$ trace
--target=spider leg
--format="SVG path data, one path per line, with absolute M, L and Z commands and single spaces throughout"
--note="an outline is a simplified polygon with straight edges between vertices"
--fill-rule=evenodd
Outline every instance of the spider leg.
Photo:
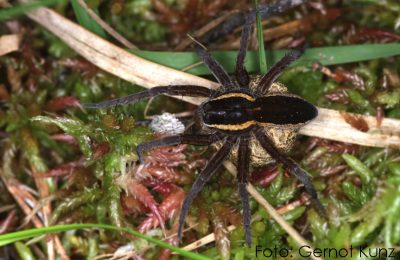
M 88 108 L 104 108 L 113 106 L 118 105 L 122 105 L 136 102 L 142 99 L 151 97 L 156 96 L 161 94 L 174 95 L 184 96 L 203 97 L 210 97 L 215 91 L 205 87 L 194 85 L 170 85 L 168 86 L 160 86 L 154 87 L 148 90 L 133 94 L 123 97 L 92 104 L 82 104 L 83 107 Z
M 249 203 L 249 196 L 246 188 L 248 183 L 249 161 L 250 152 L 249 145 L 248 135 L 244 136 L 246 137 L 241 138 L 239 143 L 238 162 L 237 161 L 238 175 L 237 174 L 239 194 L 242 202 L 243 210 L 243 220 L 245 232 L 245 236 L 247 244 L 250 248 L 252 242 L 250 222 L 251 220 L 251 215 Z
M 202 60 L 203 62 L 221 85 L 226 88 L 232 88 L 235 86 L 231 78 L 227 72 L 225 70 L 208 52 L 199 42 L 195 41 L 194 40 L 193 47 Z
M 304 186 L 307 192 L 311 197 L 311 199 L 317 208 L 318 212 L 323 216 L 326 216 L 325 211 L 320 201 L 319 201 L 317 193 L 308 176 L 306 173 L 295 161 L 279 152 L 270 139 L 265 134 L 262 130 L 262 128 L 258 128 L 254 133 L 258 141 L 265 150 L 278 162 L 283 164 L 285 168 L 301 182 Z
M 299 58 L 303 53 L 303 51 L 299 50 L 293 50 L 287 54 L 279 61 L 275 64 L 273 66 L 262 78 L 257 88 L 257 92 L 261 94 L 266 94 L 270 86 L 279 76 L 290 64 Z
M 169 146 L 181 144 L 205 145 L 209 145 L 222 139 L 224 137 L 217 133 L 207 135 L 203 134 L 186 134 L 170 136 L 142 143 L 137 146 L 137 151 L 140 162 L 143 163 L 143 156 L 144 152 L 148 151 L 155 148 L 165 146 Z
M 213 42 L 224 37 L 238 27 L 244 24 L 246 13 L 240 12 L 231 15 L 227 20 L 222 23 L 212 30 L 206 33 L 201 39 L 202 43 L 208 44 Z M 310 0 L 277 0 L 267 4 L 260 4 L 259 9 L 260 15 L 262 19 L 278 14 L 282 13 L 294 7 L 305 3 Z M 254 9 L 246 16 L 254 21 L 255 21 L 256 17 L 256 13 Z
M 252 31 L 252 24 L 251 19 L 247 18 L 245 22 L 242 32 L 240 42 L 240 46 L 236 62 L 236 66 L 235 70 L 236 78 L 238 82 L 241 87 L 248 87 L 250 82 L 250 79 L 245 67 L 244 66 L 245 58 L 249 43 L 251 31 Z
M 226 140 L 221 148 L 214 154 L 205 167 L 199 175 L 193 184 L 184 201 L 183 202 L 179 218 L 178 240 L 181 240 L 182 236 L 182 231 L 184 224 L 185 218 L 189 210 L 189 208 L 197 194 L 201 191 L 203 187 L 210 179 L 223 162 L 223 161 L 230 152 L 236 140 L 237 136 L 229 136 Z
M 299 5 L 307 3 L 310 0 L 277 0 L 279 1 L 275 1 L 272 3 L 264 4 L 260 4 L 259 9 L 260 15 L 262 19 L 264 19 L 272 15 L 282 13 L 289 9 Z M 252 11 L 251 15 L 255 17 L 255 11 Z

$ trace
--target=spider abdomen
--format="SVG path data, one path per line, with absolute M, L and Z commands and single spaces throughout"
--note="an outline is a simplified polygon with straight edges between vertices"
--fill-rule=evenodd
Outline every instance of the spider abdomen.
M 315 106 L 314 106 L 305 100 L 297 96 L 289 94 L 281 94 L 279 95 L 271 95 L 258 98 L 254 101 L 253 117 L 259 124 L 263 125 L 267 124 L 272 125 L 293 125 L 304 124 L 315 118 L 317 116 L 318 112 Z

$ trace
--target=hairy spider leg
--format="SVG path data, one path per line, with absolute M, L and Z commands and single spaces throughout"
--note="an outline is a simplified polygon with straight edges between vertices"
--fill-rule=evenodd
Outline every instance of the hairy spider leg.
M 122 105 L 136 102 L 142 99 L 147 98 L 153 97 L 161 94 L 174 95 L 184 96 L 201 97 L 209 97 L 213 95 L 214 91 L 208 88 L 200 86 L 194 85 L 169 85 L 167 86 L 160 86 L 154 87 L 148 90 L 133 94 L 123 97 L 105 101 L 99 103 L 87 104 L 82 104 L 83 107 L 88 108 L 104 108 L 118 105 Z
M 238 172 L 237 176 L 239 193 L 242 203 L 243 211 L 243 221 L 245 232 L 245 237 L 247 245 L 250 247 L 252 242 L 250 220 L 251 222 L 251 215 L 249 203 L 249 196 L 247 190 L 248 178 L 249 166 L 249 162 L 250 154 L 248 134 L 244 135 L 246 136 L 240 138 L 239 145 L 238 157 L 237 168 Z
M 238 82 L 240 87 L 244 87 L 248 88 L 250 83 L 250 78 L 248 73 L 244 65 L 247 51 L 250 39 L 250 37 L 252 29 L 252 23 L 251 19 L 247 18 L 243 27 L 242 34 L 241 32 L 240 46 L 239 51 L 237 56 L 235 72 L 237 82 Z
M 245 23 L 245 18 L 251 18 L 254 22 L 256 18 L 256 11 L 254 10 L 247 14 L 242 12 L 238 12 L 233 14 L 228 17 L 230 18 L 220 24 L 215 28 L 206 33 L 201 39 L 202 43 L 208 44 L 216 41 L 222 38 L 228 34 L 233 32 L 237 28 Z M 272 3 L 264 4 L 259 5 L 259 12 L 262 19 L 278 14 L 282 13 L 296 6 L 306 3 L 311 0 L 277 0 Z
M 137 146 L 137 151 L 140 162 L 144 164 L 143 157 L 144 152 L 145 152 L 158 147 L 178 145 L 181 144 L 204 145 L 209 145 L 213 143 L 223 139 L 224 137 L 221 133 L 214 133 L 212 134 L 186 134 L 170 136 L 142 143 Z
M 199 42 L 195 41 L 193 43 L 193 47 L 202 60 L 203 62 L 221 85 L 226 89 L 230 89 L 235 87 L 235 85 L 232 80 L 231 78 L 224 68 L 219 64 L 217 60 L 209 54 Z
M 299 58 L 303 53 L 303 51 L 297 50 L 292 50 L 287 54 L 279 61 L 273 65 L 271 69 L 263 76 L 258 86 L 257 87 L 256 92 L 260 94 L 260 95 L 264 95 L 267 94 L 268 90 L 271 85 L 290 64 Z
M 237 139 L 237 136 L 230 136 L 226 138 L 226 139 L 222 147 L 214 154 L 205 167 L 199 175 L 193 184 L 184 201 L 183 202 L 179 218 L 178 237 L 179 242 L 182 237 L 182 232 L 186 216 L 191 205 L 194 199 L 202 189 L 204 186 L 210 179 L 219 168 L 223 162 L 223 161 L 229 154 Z
M 309 0 L 277 0 L 272 3 L 264 4 L 260 4 L 259 8 L 259 12 L 262 19 L 264 19 L 271 16 L 272 15 L 282 13 L 289 9 L 302 4 L 309 2 Z M 256 14 L 255 11 L 251 11 L 251 16 L 255 18 Z
M 311 197 L 311 199 L 317 208 L 320 215 L 325 217 L 326 215 L 323 207 L 320 201 L 319 201 L 317 193 L 309 178 L 307 174 L 295 161 L 279 152 L 267 135 L 264 133 L 262 128 L 258 128 L 253 132 L 256 138 L 263 148 L 278 162 L 283 164 L 286 170 L 297 178 L 304 186 L 307 192 Z

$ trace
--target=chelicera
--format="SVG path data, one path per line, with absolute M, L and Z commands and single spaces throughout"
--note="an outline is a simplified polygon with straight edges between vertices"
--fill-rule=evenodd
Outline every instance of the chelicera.
M 144 98 L 148 98 L 162 94 L 183 96 L 204 97 L 209 98 L 199 106 L 197 113 L 202 126 L 199 131 L 166 137 L 143 143 L 138 146 L 138 154 L 141 161 L 145 152 L 158 147 L 182 144 L 203 145 L 217 144 L 218 149 L 194 182 L 183 203 L 179 218 L 178 238 L 181 239 L 185 218 L 194 199 L 229 155 L 235 158 L 238 172 L 237 178 L 239 194 L 242 201 L 243 211 L 243 219 L 246 242 L 250 246 L 251 240 L 249 196 L 246 188 L 248 181 L 249 168 L 254 165 L 267 164 L 272 158 L 277 162 L 283 164 L 286 170 L 297 178 L 304 186 L 319 212 L 323 212 L 323 208 L 318 199 L 316 191 L 306 173 L 297 163 L 285 154 L 293 142 L 296 131 L 317 116 L 317 108 L 302 98 L 288 92 L 285 86 L 275 81 L 285 68 L 302 55 L 302 51 L 294 50 L 288 53 L 263 76 L 257 79 L 251 79 L 244 66 L 246 53 L 252 28 L 252 22 L 249 18 L 242 30 L 241 43 L 237 58 L 235 73 L 236 80 L 233 80 L 214 58 L 197 41 L 192 45 L 203 61 L 221 85 L 216 91 L 201 86 L 191 85 L 178 85 L 160 86 L 124 97 L 95 104 L 83 104 L 87 108 L 101 108 L 132 103 Z

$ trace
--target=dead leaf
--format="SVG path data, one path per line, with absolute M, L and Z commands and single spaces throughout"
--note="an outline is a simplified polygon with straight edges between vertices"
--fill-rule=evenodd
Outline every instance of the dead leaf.
M 16 34 L 13 34 L 9 35 L 4 35 L 0 37 L 0 56 L 6 55 L 7 54 L 18 50 L 20 45 L 20 36 Z
M 342 112 L 340 113 L 344 120 L 354 128 L 362 132 L 367 132 L 369 131 L 369 127 L 367 122 L 360 116 L 352 114 L 346 113 L 347 112 Z

